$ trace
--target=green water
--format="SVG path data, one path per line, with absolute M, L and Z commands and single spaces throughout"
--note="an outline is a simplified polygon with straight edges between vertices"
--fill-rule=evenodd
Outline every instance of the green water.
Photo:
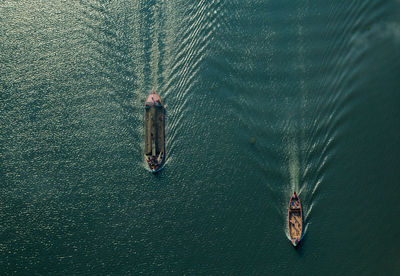
M 0 275 L 47 275 L 205 274 L 252 275 L 400 275 L 399 231 L 400 80 L 400 2 L 395 0 L 323 1 L 222 0 L 200 1 L 78 1 L 2 0 L 0 8 Z M 152 88 L 157 91 L 166 104 L 167 161 L 162 173 L 153 176 L 146 167 L 143 156 L 144 138 L 144 100 Z M 287 237 L 287 204 L 292 191 L 298 191 L 304 207 L 305 232 L 301 247 L 294 249 Z

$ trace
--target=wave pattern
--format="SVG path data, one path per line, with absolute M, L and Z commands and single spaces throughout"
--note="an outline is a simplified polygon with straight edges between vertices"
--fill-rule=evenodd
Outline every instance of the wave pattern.
M 354 104 L 354 87 L 357 83 L 358 73 L 357 67 L 361 58 L 365 55 L 368 48 L 355 47 L 354 36 L 360 33 L 368 32 L 368 26 L 382 19 L 388 7 L 377 1 L 354 1 L 346 11 L 340 10 L 332 3 L 330 8 L 323 9 L 309 1 L 291 7 L 284 21 L 279 6 L 268 3 L 257 2 L 252 5 L 232 1 L 228 9 L 237 11 L 226 16 L 218 46 L 225 60 L 215 59 L 213 66 L 219 69 L 220 75 L 228 76 L 220 84 L 227 87 L 226 96 L 235 111 L 234 115 L 240 126 L 250 131 L 256 142 L 254 146 L 256 152 L 250 156 L 248 152 L 240 152 L 254 162 L 253 167 L 264 173 L 265 181 L 275 208 L 284 220 L 284 229 L 287 230 L 286 219 L 287 202 L 292 192 L 297 191 L 303 201 L 305 212 L 306 228 L 308 230 L 313 207 L 318 204 L 319 192 L 330 164 L 334 158 L 343 123 L 347 119 Z M 315 25 L 315 21 L 324 22 L 326 28 Z M 255 14 L 250 17 L 243 16 L 246 14 Z M 251 31 L 245 27 L 253 26 Z M 260 154 L 266 158 L 259 158 Z
M 349 139 L 348 134 L 353 125 L 363 122 L 358 111 L 376 98 L 397 119 L 389 93 L 370 92 L 381 87 L 395 90 L 400 68 L 396 61 L 400 39 L 398 19 L 391 10 L 400 10 L 398 1 L 351 1 L 345 5 L 336 2 L 240 0 L 184 1 L 139 0 L 133 1 L 80 0 L 75 2 L 34 0 L 20 2 L 4 0 L 0 4 L 0 152 L 0 273 L 61 274 L 150 274 L 259 274 L 268 271 L 291 274 L 294 264 L 302 275 L 319 266 L 318 274 L 331 274 L 334 256 L 343 268 L 354 268 L 354 262 L 342 259 L 349 255 L 372 256 L 370 247 L 357 252 L 340 242 L 340 248 L 325 236 L 329 232 L 334 240 L 347 240 L 349 244 L 366 244 L 364 234 L 345 224 L 340 212 L 334 213 L 329 204 L 351 196 L 344 174 L 351 169 L 362 171 L 364 167 L 353 165 L 352 160 L 362 160 L 363 148 L 343 155 Z M 143 159 L 143 104 L 148 93 L 154 88 L 165 102 L 167 113 L 167 163 L 163 171 L 155 176 L 148 172 Z M 305 228 L 304 245 L 295 252 L 284 238 L 287 227 L 287 202 L 293 190 L 299 192 L 304 208 Z M 381 126 L 377 113 L 365 116 L 388 133 L 379 149 L 390 148 L 385 156 L 374 153 L 378 157 L 397 158 L 390 128 Z M 390 179 L 373 162 L 368 167 L 378 171 L 374 179 Z M 357 265 L 356 275 L 366 274 L 366 264 Z M 364 215 L 349 209 L 349 220 Z M 387 245 L 379 254 L 396 255 Z M 389 238 L 397 233 L 383 223 Z M 377 248 L 378 240 L 368 239 L 368 245 Z M 375 85 L 373 76 L 379 73 L 381 83 Z M 364 202 L 355 198 L 355 211 Z M 312 248 L 313 254 L 305 254 L 306 248 Z

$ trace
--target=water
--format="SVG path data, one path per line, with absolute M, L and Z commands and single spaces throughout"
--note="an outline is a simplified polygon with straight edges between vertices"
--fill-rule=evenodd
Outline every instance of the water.
M 107 1 L 4 1 L 0 5 L 0 274 L 190 274 L 365 275 L 400 275 L 398 204 L 399 184 L 400 124 L 400 2 L 371 0 L 342 2 L 334 1 Z M 143 107 L 146 96 L 153 89 L 159 92 L 167 108 L 167 161 L 164 171 L 154 176 L 147 170 L 143 157 L 144 136 Z M 287 238 L 287 204 L 292 191 L 297 191 L 303 203 L 306 230 L 300 247 L 294 250 Z

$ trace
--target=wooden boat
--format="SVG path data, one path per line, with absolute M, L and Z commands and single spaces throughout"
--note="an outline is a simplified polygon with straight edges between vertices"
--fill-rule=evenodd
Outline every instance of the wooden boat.
M 151 171 L 154 173 L 162 169 L 165 159 L 165 111 L 164 106 L 158 94 L 153 90 L 152 93 L 147 97 L 145 105 L 145 152 L 144 150 L 145 159 Z
M 295 192 L 294 192 L 291 197 L 289 202 L 288 215 L 288 227 L 290 239 L 293 245 L 296 246 L 298 245 L 302 238 L 303 223 L 302 216 L 302 208 L 300 200 Z

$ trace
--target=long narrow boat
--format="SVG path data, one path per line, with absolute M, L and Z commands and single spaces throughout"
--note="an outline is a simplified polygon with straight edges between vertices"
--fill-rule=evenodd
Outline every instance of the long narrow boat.
M 296 193 L 294 192 L 291 197 L 289 202 L 288 215 L 288 227 L 290 239 L 293 245 L 296 246 L 298 245 L 302 238 L 303 223 L 302 216 L 302 208 L 300 200 Z
M 145 159 L 151 171 L 155 173 L 163 168 L 164 163 L 166 154 L 165 151 L 165 111 L 164 106 L 158 94 L 154 91 L 151 92 L 147 98 L 145 105 L 145 152 L 144 150 Z

